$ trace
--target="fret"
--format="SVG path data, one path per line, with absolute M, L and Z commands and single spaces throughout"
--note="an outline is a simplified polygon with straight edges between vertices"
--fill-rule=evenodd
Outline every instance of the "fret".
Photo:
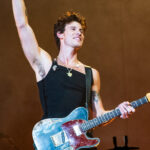
M 89 129 L 93 127 L 93 124 L 91 120 L 87 123 L 89 124 Z
M 86 130 L 89 130 L 89 125 L 90 124 L 86 123 Z
M 97 126 L 98 124 L 97 123 L 97 119 L 95 118 L 92 120 L 94 121 L 94 125 Z
M 84 131 L 85 131 L 85 129 L 84 122 L 81 126 L 81 130 Z
M 139 107 L 141 104 L 140 100 L 137 101 Z
M 85 124 L 83 125 L 84 131 L 86 131 L 86 127 Z
M 93 121 L 93 126 L 95 126 L 95 122 L 93 118 L 92 123 Z
M 90 122 L 90 124 L 91 129 L 94 125 L 92 120 L 90 120 L 89 124 Z
M 91 122 L 92 127 L 96 126 L 95 125 L 94 121 L 92 119 Z
M 94 121 L 92 119 L 91 121 L 93 128 L 95 125 Z
M 104 115 L 102 115 L 104 122 L 106 122 L 107 121 Z
M 80 129 L 83 131 L 85 131 L 84 126 L 84 122 L 82 125 L 81 123 Z
M 116 118 L 117 115 L 118 117 L 116 110 L 113 110 L 113 112 Z
M 146 97 L 144 98 L 143 99 L 143 104 L 148 103 L 148 101 Z
M 143 103 L 144 104 L 142 100 L 143 99 L 139 99 L 139 100 L 142 106 Z
M 100 117 L 101 123 L 105 122 L 104 121 L 101 115 Z
M 99 117 L 97 117 L 98 124 L 101 124 L 101 121 Z
M 87 122 L 85 122 L 84 126 L 85 124 L 85 130 L 87 130 L 88 129 L 87 124 Z
M 96 126 L 94 120 L 92 120 L 91 123 L 92 127 Z
M 107 113 L 102 116 L 104 116 L 106 121 L 110 120 L 109 119 L 107 116 Z
M 96 126 L 99 125 L 97 118 L 95 119 L 96 123 Z
M 87 130 L 93 127 L 93 124 L 91 119 L 90 121 L 86 123 L 87 125 Z
M 110 113 L 111 119 L 115 117 L 112 111 Z
M 85 123 L 84 126 L 85 126 L 85 130 L 89 129 L 87 127 L 87 123 Z
M 91 120 L 92 125 L 94 128 L 95 124 L 94 120 Z
M 90 123 L 88 122 L 86 122 L 87 128 L 88 130 L 90 127 Z
M 111 112 L 107 113 L 109 120 L 111 117 L 111 113 L 109 113 Z
M 102 120 L 101 117 L 98 117 L 99 124 L 102 124 Z
M 109 112 L 108 115 L 109 115 L 109 119 L 112 119 L 111 112 Z
M 113 118 L 113 114 L 112 116 L 111 112 L 109 112 L 107 113 L 109 120 Z
M 131 103 L 131 106 L 135 108 L 136 108 L 136 105 L 135 101 Z
M 102 116 L 104 115 L 101 116 L 102 122 L 106 122 L 104 117 Z
M 98 118 L 97 117 L 96 120 L 98 126 L 99 124 Z
M 138 107 L 138 103 L 139 102 L 135 101 L 136 107 Z
M 117 116 L 119 116 L 121 114 L 119 109 L 116 109 Z
M 107 120 L 106 114 L 103 115 L 105 119 L 105 123 Z

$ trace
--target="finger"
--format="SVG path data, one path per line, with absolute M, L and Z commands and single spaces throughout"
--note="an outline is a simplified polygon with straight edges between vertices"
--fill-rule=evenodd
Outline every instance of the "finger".
M 124 106 L 123 104 L 119 106 L 120 112 L 121 112 L 121 116 L 120 117 L 124 119 L 127 118 L 128 118 L 128 112 L 125 108 L 125 104 Z
M 125 119 L 129 117 L 129 115 L 133 113 L 134 111 L 135 113 L 135 110 L 128 101 L 124 101 L 126 102 L 121 103 L 118 107 L 121 113 L 120 118 L 121 118 Z
M 134 113 L 135 111 L 135 109 L 131 106 L 129 106 L 125 109 L 127 109 L 128 113 Z

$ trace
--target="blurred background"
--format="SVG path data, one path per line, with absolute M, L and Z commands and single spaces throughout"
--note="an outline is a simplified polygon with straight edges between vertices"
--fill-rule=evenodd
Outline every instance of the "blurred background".
M 101 81 L 101 95 L 105 109 L 114 109 L 121 101 L 132 101 L 144 96 L 148 92 L 150 92 L 150 65 L 149 61 L 150 53 L 150 0 L 64 0 L 25 0 L 29 18 L 29 22 L 35 33 L 37 39 L 40 46 L 51 54 L 54 59 L 58 53 L 53 36 L 53 25 L 61 14 L 68 10 L 73 10 L 81 13 L 87 20 L 88 27 L 83 48 L 79 52 L 79 57 L 82 62 L 95 68 L 100 71 Z M 12 11 L 11 0 L 1 0 L 0 5 L 0 83 L 0 150 L 32 150 L 32 129 L 35 123 L 41 119 L 42 113 L 36 81 L 35 79 L 35 75 L 25 57 L 22 50 L 15 25 Z M 149 132 L 150 120 L 150 106 L 148 104 L 137 109 L 136 113 L 127 120 L 117 119 L 106 127 L 99 127 L 94 130 L 94 135 L 101 138 L 101 143 L 98 149 L 106 150 L 114 147 L 112 137 L 117 136 L 118 145 L 123 146 L 124 144 L 124 135 L 128 135 L 129 146 L 133 146 L 140 147 L 141 150 L 148 150 L 150 138 Z

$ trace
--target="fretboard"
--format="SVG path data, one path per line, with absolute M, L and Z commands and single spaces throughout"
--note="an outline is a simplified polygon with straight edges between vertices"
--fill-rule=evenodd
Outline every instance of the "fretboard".
M 117 108 L 107 113 L 105 113 L 105 114 L 91 120 L 84 122 L 86 123 L 81 124 L 80 128 L 81 128 L 82 131 L 86 131 L 91 129 L 102 124 L 103 123 L 104 123 L 116 117 L 121 115 L 121 113 L 119 109 Z M 146 96 L 130 103 L 132 107 L 136 108 L 144 104 L 149 102 L 149 101 Z

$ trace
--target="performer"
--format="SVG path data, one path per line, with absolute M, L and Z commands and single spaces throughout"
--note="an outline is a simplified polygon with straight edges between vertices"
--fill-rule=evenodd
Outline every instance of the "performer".
M 16 25 L 19 35 L 24 53 L 32 68 L 34 70 L 39 90 L 41 103 L 43 110 L 44 114 L 42 119 L 49 118 L 62 118 L 68 115 L 71 111 L 80 106 L 85 107 L 85 101 L 86 97 L 85 90 L 85 64 L 78 60 L 77 54 L 83 43 L 86 29 L 86 23 L 85 18 L 74 12 L 66 12 L 63 16 L 59 18 L 57 22 L 54 26 L 54 35 L 59 51 L 59 53 L 56 59 L 52 59 L 50 54 L 49 54 L 39 46 L 33 31 L 28 22 L 27 13 L 24 2 L 23 0 L 12 0 L 13 9 Z M 91 98 L 93 113 L 99 116 L 107 112 L 104 108 L 99 94 L 100 88 L 100 78 L 99 73 L 96 69 L 92 68 L 92 74 L 93 78 L 92 87 L 92 100 Z M 131 107 L 129 102 L 122 102 L 118 107 L 121 112 L 121 118 L 128 118 L 129 114 L 130 114 L 136 110 L 132 107 Z

